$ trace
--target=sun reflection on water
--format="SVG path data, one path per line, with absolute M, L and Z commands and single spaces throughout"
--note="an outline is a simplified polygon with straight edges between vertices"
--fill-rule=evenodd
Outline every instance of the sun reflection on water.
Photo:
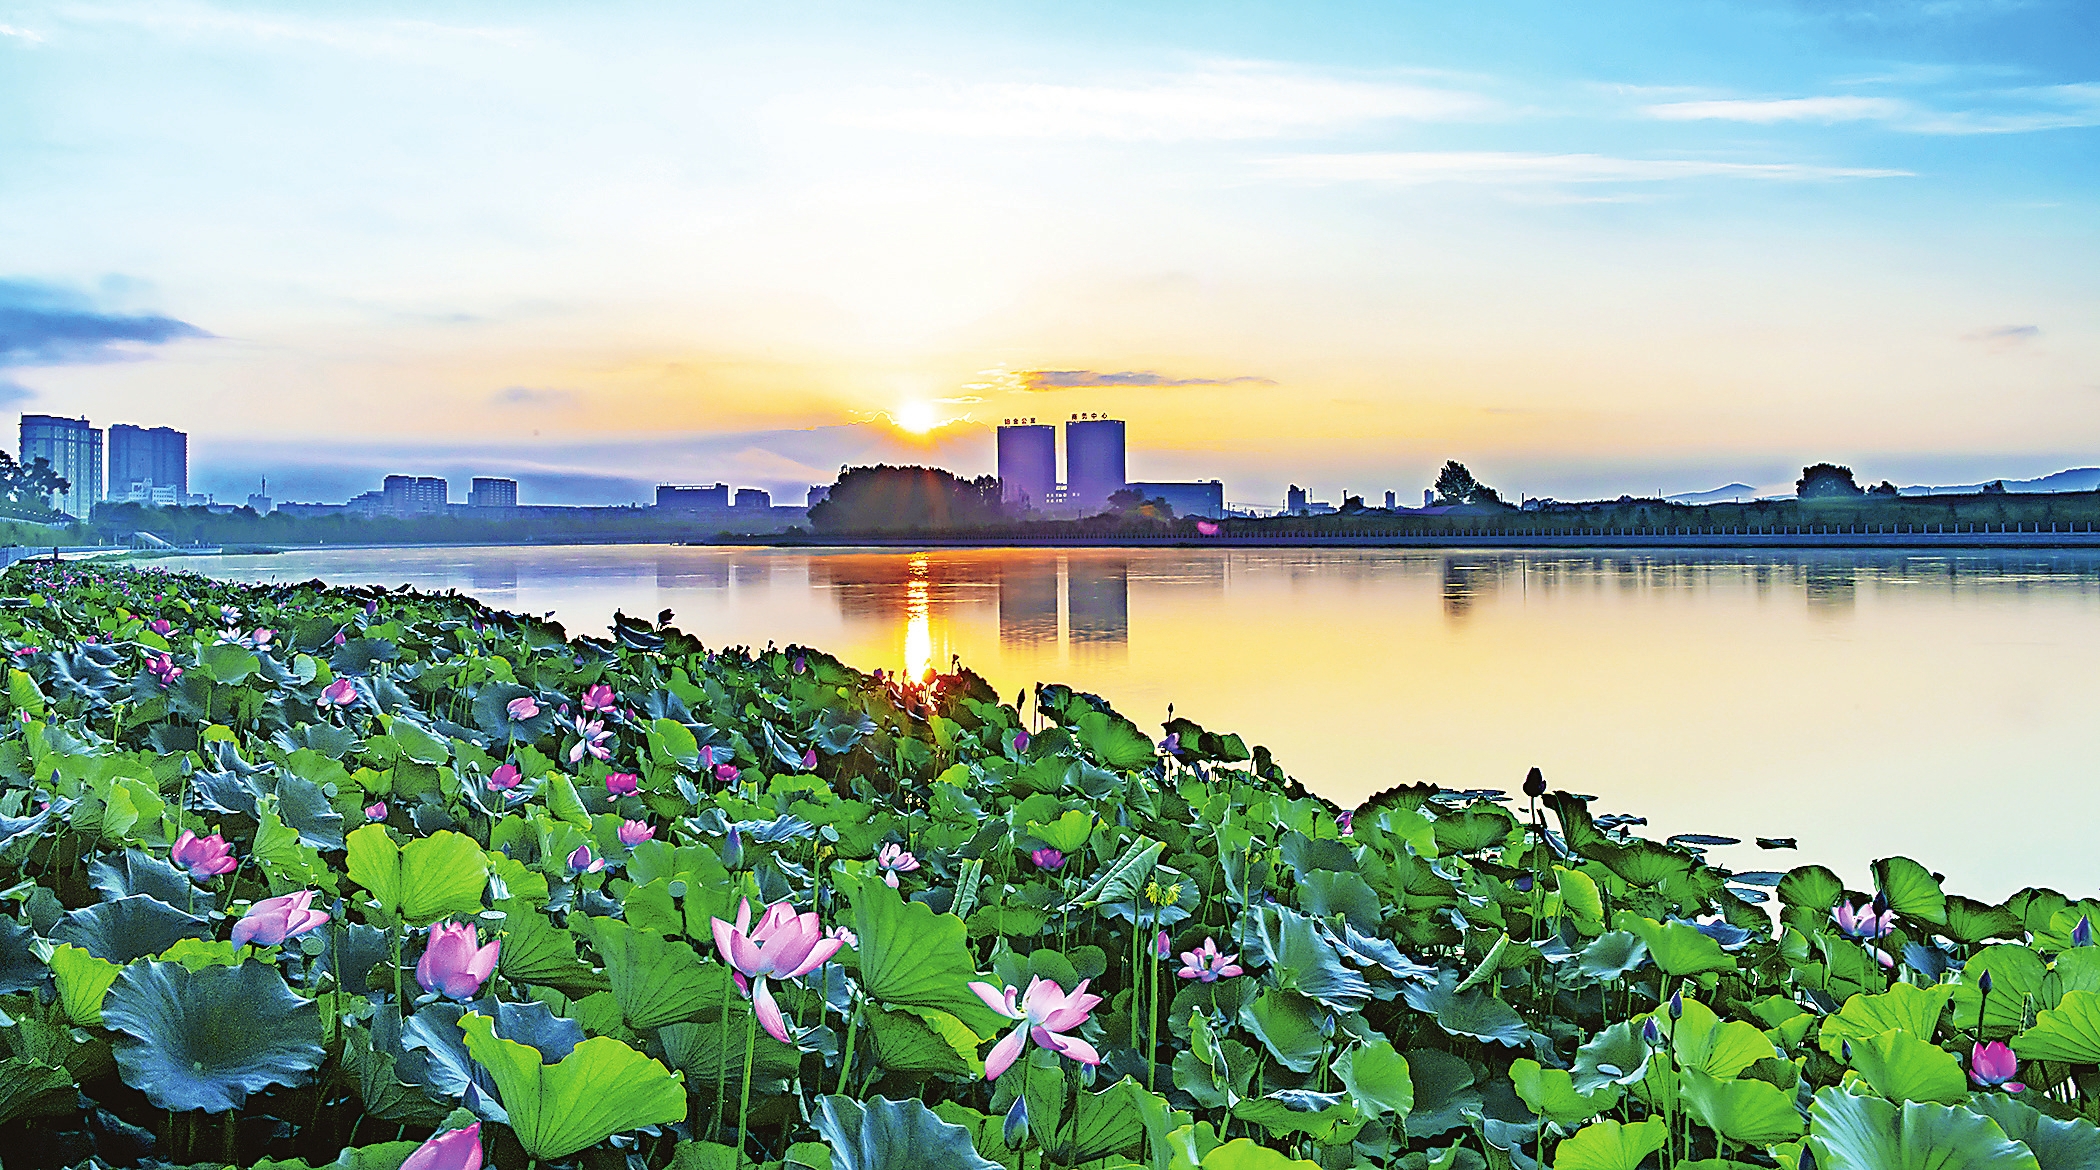
M 904 653 L 906 678 L 921 680 L 932 664 L 933 654 L 929 615 L 928 560 L 923 556 L 915 556 L 910 560 L 906 597 L 906 624 Z

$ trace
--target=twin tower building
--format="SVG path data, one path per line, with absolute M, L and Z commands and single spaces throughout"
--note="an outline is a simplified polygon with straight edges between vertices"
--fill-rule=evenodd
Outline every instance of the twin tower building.
M 1004 419 L 997 430 L 997 462 L 1003 502 L 1015 513 L 1031 512 L 1050 519 L 1091 516 L 1105 510 L 1112 495 L 1128 488 L 1137 490 L 1145 500 L 1164 500 L 1179 516 L 1225 516 L 1222 482 L 1215 480 L 1187 482 L 1131 482 L 1126 475 L 1126 422 L 1097 414 L 1073 414 L 1065 423 L 1065 477 L 1059 482 L 1056 427 L 1030 418 Z

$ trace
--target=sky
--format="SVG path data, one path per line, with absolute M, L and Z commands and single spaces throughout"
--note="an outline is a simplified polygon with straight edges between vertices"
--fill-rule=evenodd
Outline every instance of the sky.
M 1231 501 L 1280 505 L 1285 484 L 1413 498 L 1452 457 L 1508 495 L 1591 496 L 1790 484 L 1802 464 L 1829 459 L 1904 485 L 2021 478 L 2100 462 L 2100 7 L 2075 0 L 1716 0 L 1433 3 L 396 4 L 0 3 L 0 407 L 188 430 L 194 487 L 239 500 L 267 476 L 276 499 L 342 499 L 395 473 L 516 475 L 525 502 L 629 502 L 667 481 L 765 486 L 793 501 L 848 463 L 918 461 L 986 474 L 999 420 L 1103 412 L 1129 420 L 1132 479 L 1223 478 Z

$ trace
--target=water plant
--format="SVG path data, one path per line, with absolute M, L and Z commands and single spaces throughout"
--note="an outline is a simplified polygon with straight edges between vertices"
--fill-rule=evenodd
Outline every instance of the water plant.
M 1005 701 L 965 669 L 914 680 L 857 671 L 811 647 L 707 647 L 667 623 L 617 617 L 603 638 L 417 591 L 233 585 L 177 574 L 49 562 L 15 566 L 0 604 L 0 1142 L 10 1167 L 216 1163 L 274 1167 L 613 1167 L 696 1170 L 1269 1170 L 1966 1166 L 2048 1170 L 2100 1164 L 2100 949 L 2089 945 L 2099 901 L 2032 887 L 1995 904 L 1948 893 L 1929 868 L 1901 856 L 1872 862 L 1862 891 L 1821 865 L 1738 873 L 1709 860 L 1726 837 L 1649 839 L 1533 772 L 1515 795 L 1400 785 L 1344 810 L 1294 784 L 1265 749 L 1171 716 L 1154 737 L 1100 699 L 1052 684 Z

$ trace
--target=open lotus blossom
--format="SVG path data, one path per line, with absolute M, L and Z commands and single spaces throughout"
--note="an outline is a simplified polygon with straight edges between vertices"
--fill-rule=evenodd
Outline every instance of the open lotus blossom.
M 388 807 L 384 801 L 378 801 L 363 810 L 369 821 L 375 821 L 384 820 L 388 814 Z
M 646 841 L 654 839 L 655 829 L 642 820 L 625 819 L 617 832 L 621 842 L 630 849 Z
M 717 918 L 710 920 L 718 951 L 734 970 L 737 986 L 750 996 L 758 1022 L 772 1038 L 786 1043 L 789 1038 L 785 1020 L 769 988 L 768 979 L 794 979 L 818 968 L 845 945 L 843 939 L 825 936 L 816 912 L 797 914 L 787 900 L 768 906 L 754 927 L 751 923 L 750 901 L 743 899 L 733 924 Z
M 609 713 L 613 710 L 616 700 L 616 696 L 610 687 L 601 683 L 586 688 L 579 701 L 582 710 L 587 713 Z
M 246 640 L 251 647 L 258 650 L 266 649 L 274 638 L 276 632 L 267 628 L 257 628 L 250 634 Z
M 586 720 L 579 716 L 573 720 L 573 727 L 579 739 L 571 748 L 568 754 L 569 761 L 573 764 L 581 761 L 586 754 L 601 761 L 609 758 L 611 753 L 608 742 L 613 734 L 605 728 L 602 720 Z
M 1195 979 L 1208 983 L 1241 975 L 1244 971 L 1237 963 L 1238 953 L 1222 954 L 1212 938 L 1207 936 L 1201 948 L 1181 953 L 1183 967 L 1175 973 L 1182 979 Z
M 738 780 L 740 774 L 738 769 L 732 764 L 724 763 L 716 766 L 714 770 L 716 778 L 721 783 L 732 783 Z
M 221 835 L 215 833 L 201 839 L 188 830 L 184 830 L 171 848 L 170 861 L 195 876 L 215 876 L 233 872 L 239 864 L 232 856 L 230 848 Z
M 1354 810 L 1345 810 L 1337 814 L 1336 821 L 1340 836 L 1349 837 L 1353 835 L 1353 826 Z
M 894 843 L 884 843 L 877 852 L 876 861 L 878 870 L 883 873 L 885 882 L 893 889 L 899 886 L 898 873 L 915 871 L 920 868 L 920 863 L 913 853 Z
M 516 788 L 520 783 L 521 775 L 517 765 L 507 763 L 496 767 L 488 779 L 488 787 L 493 790 L 504 790 Z
M 479 946 L 476 928 L 469 924 L 443 923 L 432 927 L 430 940 L 414 971 L 417 982 L 427 992 L 439 992 L 453 999 L 471 999 L 495 970 L 500 954 L 500 939 Z
M 595 873 L 604 869 L 605 863 L 603 859 L 594 857 L 588 845 L 581 845 L 568 856 L 567 863 L 570 869 L 576 874 Z
M 608 793 L 616 797 L 638 793 L 638 775 L 614 771 L 606 776 L 605 783 Z
M 147 655 L 146 668 L 156 679 L 163 688 L 172 686 L 183 674 L 183 669 L 175 664 L 171 656 L 165 653 Z
M 235 947 L 251 944 L 264 947 L 281 945 L 285 940 L 307 932 L 329 921 L 328 913 L 311 909 L 314 891 L 306 890 L 271 898 L 255 903 L 232 928 L 231 941 Z
M 1841 932 L 1852 939 L 1874 939 L 1884 937 L 1893 931 L 1895 914 L 1892 908 L 1876 912 L 1871 903 L 1842 901 L 1832 912 L 1833 919 Z
M 2000 1087 L 2015 1093 L 2024 1091 L 2025 1085 L 2011 1080 L 2017 1071 L 2018 1058 L 2015 1052 L 2002 1041 L 1973 1044 L 1969 1077 L 1976 1085 L 1989 1088 Z
M 401 1165 L 401 1170 L 480 1170 L 484 1162 L 478 1121 L 464 1128 L 435 1135 L 418 1146 Z
M 506 714 L 510 720 L 520 722 L 530 721 L 540 714 L 542 706 L 530 695 L 513 698 L 506 705 Z
M 172 627 L 169 621 L 165 619 L 155 619 L 145 627 L 158 635 L 165 637 L 172 632 Z
M 857 949 L 859 941 L 857 935 L 849 928 L 840 926 L 828 929 L 825 933 L 825 938 L 839 940 L 844 947 Z
M 336 679 L 324 687 L 315 704 L 321 707 L 333 706 L 346 707 L 355 703 L 358 697 L 354 685 L 347 679 Z
M 1060 869 L 1065 861 L 1065 855 L 1060 851 L 1054 848 L 1045 847 L 1034 850 L 1030 855 L 1031 860 L 1040 870 L 1053 871 Z
M 1085 1023 L 1102 997 L 1085 992 L 1089 981 L 1084 979 L 1068 994 L 1057 982 L 1039 977 L 1032 978 L 1025 993 L 1009 985 L 1003 992 L 986 982 L 974 981 L 968 985 L 993 1011 L 1019 1022 L 986 1056 L 986 1079 L 997 1079 L 1021 1056 L 1030 1040 L 1042 1047 L 1088 1065 L 1100 1064 L 1100 1054 L 1088 1043 L 1067 1033 Z

